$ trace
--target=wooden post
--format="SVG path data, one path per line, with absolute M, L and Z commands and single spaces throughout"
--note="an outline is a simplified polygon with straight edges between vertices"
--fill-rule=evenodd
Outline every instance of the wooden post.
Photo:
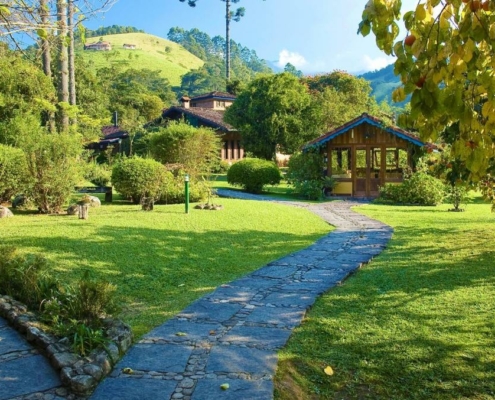
M 89 206 L 88 204 L 80 205 L 82 204 L 78 205 L 78 209 L 79 219 L 83 219 L 87 220 L 89 217 Z

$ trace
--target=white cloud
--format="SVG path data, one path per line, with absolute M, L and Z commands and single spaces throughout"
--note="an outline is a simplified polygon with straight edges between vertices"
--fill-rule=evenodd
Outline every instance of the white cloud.
M 371 58 L 370 56 L 366 55 L 363 58 L 364 64 L 364 68 L 368 71 L 372 71 L 381 69 L 394 62 L 395 59 L 391 57 L 386 57 L 388 58 L 383 57 Z
M 296 67 L 297 68 L 301 68 L 307 65 L 308 64 L 305 58 L 301 54 L 284 49 L 279 54 L 279 59 L 277 63 L 278 66 L 282 68 L 288 63 L 290 63 Z

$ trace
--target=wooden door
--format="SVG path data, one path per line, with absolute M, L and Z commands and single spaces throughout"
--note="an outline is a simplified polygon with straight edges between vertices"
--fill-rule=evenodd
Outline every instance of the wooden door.
M 373 147 L 359 148 L 359 147 L 355 149 L 355 168 L 354 191 L 353 196 L 358 197 L 377 197 L 379 193 L 379 186 L 381 185 L 382 155 L 383 153 L 380 147 Z
M 369 178 L 369 156 L 368 152 L 366 148 L 356 148 L 355 151 L 354 162 L 355 166 L 354 179 L 354 191 L 353 196 L 358 197 L 367 197 L 368 187 L 367 183 Z

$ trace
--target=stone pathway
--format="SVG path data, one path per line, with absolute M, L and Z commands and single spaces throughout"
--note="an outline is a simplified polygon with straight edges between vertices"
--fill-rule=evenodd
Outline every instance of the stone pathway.
M 97 400 L 117 399 L 124 400 L 180 399 L 189 400 L 261 400 L 273 398 L 273 379 L 277 362 L 277 350 L 285 345 L 294 327 L 300 324 L 307 310 L 319 295 L 340 283 L 354 271 L 383 250 L 392 234 L 392 228 L 351 211 L 350 207 L 360 203 L 346 202 L 335 202 L 323 204 L 310 204 L 291 202 L 294 206 L 305 207 L 336 227 L 330 234 L 305 249 L 277 260 L 246 276 L 222 286 L 189 306 L 173 318 L 144 336 L 122 359 L 111 374 L 94 392 L 92 399 Z M 222 191 L 219 195 L 249 199 L 273 200 L 236 192 Z M 228 383 L 226 391 L 220 387 Z
M 0 400 L 11 399 L 23 400 L 26 399 L 45 399 L 55 400 L 64 398 L 67 394 L 67 390 L 62 387 L 58 376 L 44 356 L 40 355 L 18 332 L 9 326 L 6 320 L 0 317 Z

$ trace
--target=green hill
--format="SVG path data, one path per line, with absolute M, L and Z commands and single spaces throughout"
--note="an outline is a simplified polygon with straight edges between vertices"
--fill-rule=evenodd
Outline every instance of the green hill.
M 181 82 L 181 76 L 194 69 L 199 68 L 205 63 L 203 61 L 186 50 L 180 45 L 171 41 L 152 35 L 144 33 L 123 33 L 125 34 L 108 35 L 102 36 L 103 40 L 112 44 L 112 51 L 105 51 L 83 50 L 81 46 L 78 52 L 88 62 L 96 69 L 107 67 L 114 65 L 122 65 L 124 69 L 133 68 L 142 69 L 159 70 L 162 77 L 167 78 L 172 86 L 180 86 Z M 98 42 L 100 38 L 98 37 L 87 38 L 86 45 Z M 123 44 L 131 44 L 136 45 L 136 50 L 128 50 L 123 48 Z
M 394 65 L 392 64 L 380 70 L 369 72 L 359 76 L 370 82 L 372 89 L 372 95 L 374 95 L 378 103 L 382 102 L 384 100 L 393 106 L 399 107 L 403 107 L 409 100 L 399 103 L 394 103 L 392 99 L 392 93 L 401 83 L 399 77 L 394 74 Z

